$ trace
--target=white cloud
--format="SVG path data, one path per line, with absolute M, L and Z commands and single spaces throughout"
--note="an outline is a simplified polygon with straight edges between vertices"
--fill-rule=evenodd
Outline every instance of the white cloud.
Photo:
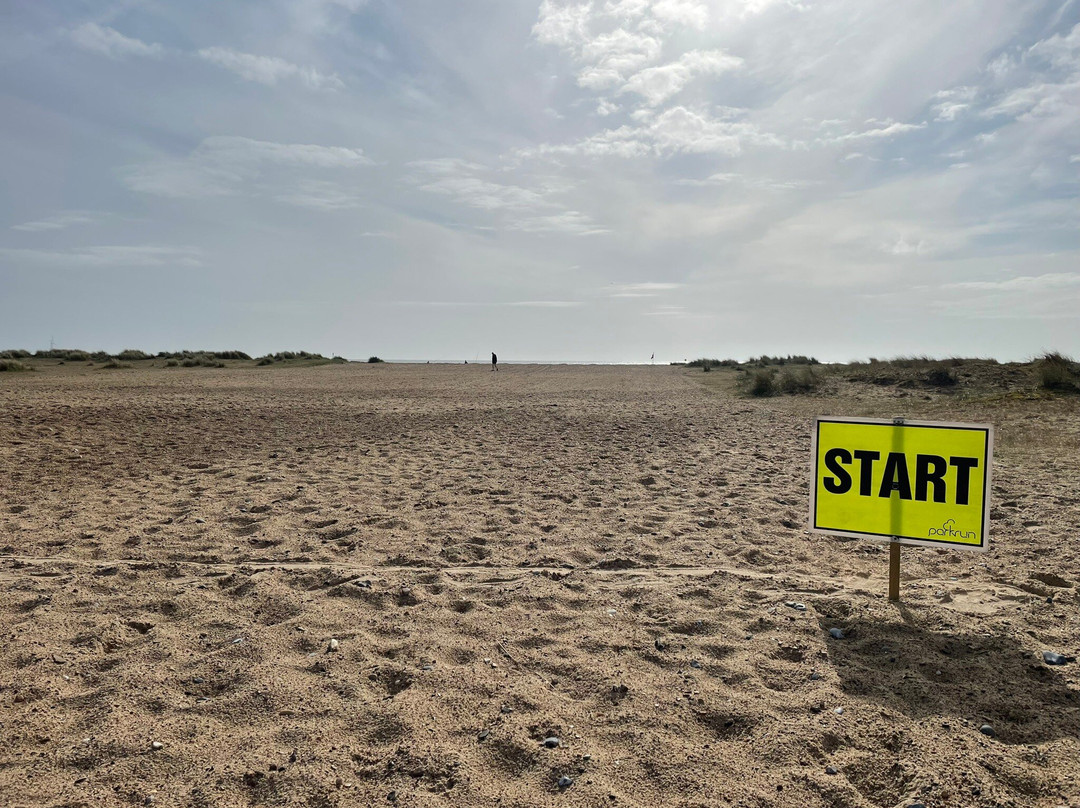
M 578 47 L 589 39 L 588 26 L 592 16 L 592 2 L 587 2 L 578 4 L 558 5 L 550 0 L 543 0 L 539 9 L 539 17 L 532 30 L 533 35 L 541 42 L 567 48 Z
M 128 187 L 138 192 L 177 198 L 187 198 L 230 195 L 245 192 L 266 192 L 252 185 L 272 169 L 291 170 L 351 169 L 373 164 L 360 148 L 326 146 L 307 144 L 287 144 L 235 136 L 216 136 L 204 139 L 187 158 L 165 160 L 129 167 L 122 171 L 122 179 Z M 308 177 L 298 181 L 286 179 L 287 189 L 271 188 L 273 197 L 295 204 L 304 204 L 305 198 L 309 207 L 319 207 L 315 196 L 323 198 L 323 208 L 334 207 L 330 186 L 326 181 L 319 185 L 304 185 L 312 179 Z M 344 197 L 338 195 L 337 202 L 342 202 Z
M 568 209 L 554 198 L 570 189 L 566 182 L 549 180 L 537 182 L 534 188 L 487 179 L 477 175 L 490 171 L 477 164 L 454 158 L 442 158 L 433 160 L 415 161 L 409 164 L 417 173 L 408 178 L 410 182 L 425 191 L 448 197 L 465 206 L 501 216 L 507 229 L 532 233 L 562 233 L 576 235 L 592 235 L 607 232 L 604 228 L 597 226 L 589 216 L 578 211 Z
M 619 91 L 621 93 L 632 92 L 641 95 L 650 106 L 657 106 L 682 90 L 691 80 L 700 75 L 717 75 L 737 69 L 743 65 L 743 59 L 718 51 L 694 51 L 683 54 L 677 62 L 645 69 L 630 77 Z
M 575 143 L 558 145 L 545 144 L 518 152 L 520 157 L 566 154 L 589 156 L 642 157 L 652 154 L 666 156 L 679 153 L 737 155 L 750 146 L 785 147 L 784 141 L 776 135 L 760 131 L 754 124 L 745 121 L 714 118 L 705 111 L 676 106 L 652 117 L 639 126 L 625 126 L 605 131 Z
M 545 300 L 536 300 L 534 301 L 517 301 L 508 303 L 505 305 L 516 307 L 556 308 L 566 308 L 577 307 L 583 305 L 580 301 Z
M 652 7 L 652 14 L 661 21 L 675 23 L 698 29 L 704 29 L 709 20 L 709 10 L 707 5 L 699 0 L 654 0 Z
M 219 166 L 209 165 L 197 159 L 187 159 L 159 161 L 123 168 L 120 173 L 123 183 L 133 191 L 171 198 L 190 198 L 231 195 L 238 192 L 244 178 L 243 174 Z
M 1075 113 L 1080 106 L 1080 75 L 1077 80 L 1065 83 L 1051 83 L 1037 82 L 1011 91 L 984 112 L 985 117 L 1005 116 L 1029 120 L 1042 117 L 1050 117 L 1063 113 Z
M 895 256 L 922 256 L 931 252 L 931 247 L 930 243 L 923 239 L 908 239 L 904 237 L 900 237 L 895 242 L 882 244 L 881 247 L 882 251 Z
M 11 226 L 11 229 L 24 232 L 45 232 L 61 230 L 73 225 L 90 223 L 98 220 L 95 215 L 83 212 L 74 211 L 60 214 L 40 220 L 23 223 Z
M 665 111 L 645 128 L 645 133 L 659 152 L 714 153 L 738 155 L 747 144 L 781 146 L 782 142 L 774 135 L 760 132 L 754 124 L 743 121 L 717 120 L 706 113 L 679 106 Z
M 875 124 L 872 128 L 849 132 L 839 135 L 822 139 L 821 142 L 828 143 L 839 143 L 866 140 L 872 140 L 883 139 L 923 129 L 927 126 L 926 122 L 915 124 L 902 123 L 893 121 L 887 121 L 868 120 L 867 123 Z
M 643 313 L 647 316 L 674 317 L 681 317 L 685 315 L 686 311 L 685 307 L 673 305 L 664 305 Z
M 341 89 L 345 85 L 336 74 L 324 74 L 311 67 L 297 65 L 278 57 L 254 55 L 216 46 L 198 50 L 198 56 L 204 60 L 233 72 L 246 80 L 274 86 L 281 80 L 295 79 L 312 89 Z
M 562 233 L 576 235 L 596 235 L 608 233 L 608 229 L 596 225 L 590 217 L 577 211 L 568 210 L 558 213 L 547 215 L 524 217 L 512 220 L 508 224 L 509 229 L 532 233 Z
M 783 148 L 787 146 L 779 136 L 766 132 L 761 132 L 755 124 L 747 121 L 714 118 L 708 112 L 679 106 L 668 109 L 636 126 L 627 125 L 602 132 L 574 143 L 561 145 L 545 144 L 516 152 L 518 157 L 531 158 L 559 154 L 579 154 L 584 157 L 609 157 L 632 158 L 646 157 L 650 154 L 665 157 L 680 153 L 693 154 L 723 154 L 734 156 L 748 147 L 762 147 Z
M 737 184 L 749 188 L 773 192 L 789 191 L 802 189 L 821 184 L 821 180 L 778 180 L 763 176 L 749 176 L 727 172 L 720 172 L 703 179 L 681 179 L 674 182 L 678 185 L 693 187 L 723 186 Z M 851 157 L 860 155 L 848 155 Z
M 934 111 L 936 114 L 936 120 L 943 121 L 952 121 L 957 119 L 961 113 L 970 108 L 970 104 L 955 102 L 945 102 L 935 106 Z
M 531 210 L 548 204 L 541 195 L 534 191 L 516 186 L 500 184 L 469 176 L 444 176 L 419 186 L 423 190 L 449 196 L 466 205 L 483 210 Z
M 288 9 L 293 18 L 293 26 L 302 32 L 318 36 L 335 32 L 346 24 L 349 16 L 356 13 L 368 4 L 368 0 L 294 0 L 288 4 Z
M 70 34 L 71 39 L 82 48 L 119 60 L 129 56 L 160 57 L 164 52 L 164 48 L 158 43 L 147 43 L 135 38 L 128 37 L 111 28 L 88 22 L 72 30 Z
M 650 6 L 651 0 L 606 0 L 603 11 L 607 15 L 629 19 L 636 19 L 642 17 L 648 10 Z
M 356 208 L 364 204 L 359 196 L 343 189 L 336 183 L 326 181 L 306 180 L 301 182 L 298 188 L 292 191 L 276 195 L 274 198 L 278 201 L 297 206 L 330 211 Z
M 612 32 L 598 36 L 584 43 L 580 52 L 580 58 L 589 64 L 578 73 L 578 85 L 597 90 L 614 87 L 623 81 L 627 75 L 656 60 L 661 53 L 661 41 L 654 37 L 628 32 L 621 28 Z
M 608 295 L 614 298 L 636 298 L 655 297 L 660 293 L 681 288 L 682 284 L 667 282 L 643 282 L 641 283 L 621 284 L 616 286 Z
M 742 60 L 715 50 L 690 50 L 666 65 L 654 66 L 674 35 L 672 27 L 704 29 L 709 19 L 709 7 L 699 0 L 608 1 L 601 7 L 597 2 L 560 4 L 544 0 L 531 33 L 539 42 L 556 46 L 569 53 L 578 65 L 577 80 L 579 86 L 599 92 L 637 93 L 654 106 L 680 92 L 697 75 L 717 75 L 742 65 Z M 617 26 L 607 30 L 614 20 Z
M 1066 273 L 1048 273 L 1037 276 L 1019 276 L 1000 281 L 975 281 L 944 284 L 941 288 L 952 290 L 965 290 L 1006 293 L 1022 293 L 1058 289 L 1065 289 L 1080 286 L 1080 274 Z
M 0 256 L 14 261 L 65 267 L 149 267 L 172 266 L 195 267 L 202 265 L 201 251 L 194 247 L 176 247 L 145 245 L 117 245 L 113 246 L 98 246 L 60 250 L 14 249 L 0 248 Z
M 1072 71 L 1080 69 L 1080 24 L 1076 24 L 1066 35 L 1058 34 L 1036 43 L 1029 49 L 1028 54 L 1045 60 L 1054 66 Z
M 329 168 L 353 168 L 373 164 L 372 160 L 364 155 L 363 150 L 358 148 L 304 144 L 290 144 L 259 140 L 235 136 L 215 136 L 203 140 L 196 152 L 216 162 L 229 164 L 266 162 L 288 165 L 302 165 Z

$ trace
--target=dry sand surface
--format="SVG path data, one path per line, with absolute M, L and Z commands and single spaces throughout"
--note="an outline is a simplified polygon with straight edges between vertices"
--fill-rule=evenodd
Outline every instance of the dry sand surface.
M 99 370 L 71 365 L 0 376 L 0 800 L 3 806 L 876 806 L 1080 806 L 1080 686 L 1077 663 L 1047 667 L 1040 652 L 1079 653 L 1080 408 L 1076 400 L 950 395 L 875 385 L 835 384 L 829 396 L 748 400 L 731 394 L 731 374 L 667 367 L 603 367 L 366 365 L 278 368 Z M 809 534 L 806 528 L 811 418 L 815 415 L 888 415 L 995 423 L 997 436 L 990 553 L 904 549 L 901 605 L 886 600 L 887 550 L 882 544 Z

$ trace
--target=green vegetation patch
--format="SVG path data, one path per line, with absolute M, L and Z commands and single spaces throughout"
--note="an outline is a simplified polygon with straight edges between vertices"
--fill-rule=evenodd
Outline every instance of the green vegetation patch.
M 1038 388 L 1047 392 L 1073 394 L 1080 393 L 1080 365 L 1072 359 L 1057 352 L 1049 352 L 1038 358 L 1034 363 L 1034 368 Z

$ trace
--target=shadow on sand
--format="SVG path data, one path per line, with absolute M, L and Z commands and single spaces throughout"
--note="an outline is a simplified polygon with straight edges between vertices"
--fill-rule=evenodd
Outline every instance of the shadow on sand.
M 845 693 L 873 701 L 917 719 L 937 716 L 969 722 L 977 727 L 984 723 L 991 724 L 999 741 L 1008 744 L 1035 744 L 1063 737 L 1080 736 L 1080 694 L 1068 688 L 1062 676 L 1074 671 L 1075 663 L 1061 668 L 1050 667 L 1011 638 L 998 635 L 982 635 L 935 631 L 919 625 L 920 617 L 900 606 L 901 622 L 860 623 L 845 639 L 828 641 L 828 653 Z M 822 622 L 825 631 L 837 621 Z

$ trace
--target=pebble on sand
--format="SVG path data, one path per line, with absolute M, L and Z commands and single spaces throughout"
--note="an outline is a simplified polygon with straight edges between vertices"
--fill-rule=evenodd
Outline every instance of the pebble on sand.
M 547 748 L 557 748 L 561 746 L 561 741 L 558 737 L 553 736 L 545 738 L 542 742 L 542 745 Z
M 155 751 L 159 751 L 164 748 L 164 744 L 159 741 L 153 741 L 151 744 L 151 749 Z
M 336 652 L 339 648 L 339 641 L 333 637 L 329 642 L 328 647 L 328 652 Z
M 825 768 L 825 773 L 829 775 L 834 775 L 838 773 L 838 770 L 834 767 L 830 765 Z
M 1043 661 L 1048 665 L 1064 665 L 1070 660 L 1063 655 L 1052 651 L 1047 650 L 1042 652 Z
M 572 785 L 574 781 L 571 777 L 564 775 L 559 778 L 558 783 L 558 787 L 561 789 L 565 789 Z
M 830 637 L 834 639 L 841 640 L 845 638 L 844 632 L 839 628 L 834 627 L 829 630 Z
M 980 726 L 979 731 L 983 734 L 989 737 L 995 737 L 996 735 L 994 728 L 989 724 L 984 724 Z

